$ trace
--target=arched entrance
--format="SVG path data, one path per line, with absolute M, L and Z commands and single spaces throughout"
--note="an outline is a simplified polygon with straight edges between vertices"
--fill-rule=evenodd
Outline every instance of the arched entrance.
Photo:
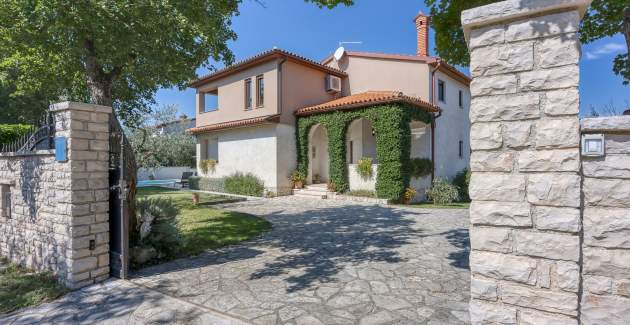
M 309 160 L 309 169 L 307 182 L 312 184 L 325 183 L 329 181 L 329 164 L 328 141 L 327 128 L 321 124 L 317 124 L 312 127 L 309 133 L 309 150 L 308 154 Z
M 352 121 L 348 126 L 346 133 L 346 161 L 348 165 L 348 180 L 350 190 L 360 190 L 375 191 L 377 175 L 378 163 L 376 145 L 376 132 L 370 120 L 363 118 L 359 118 Z M 360 160 L 369 157 L 372 161 L 372 175 L 369 177 L 361 176 L 357 171 L 357 165 Z

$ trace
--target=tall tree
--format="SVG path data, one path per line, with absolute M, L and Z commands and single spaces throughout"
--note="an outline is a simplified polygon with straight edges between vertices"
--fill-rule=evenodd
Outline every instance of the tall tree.
M 48 95 L 38 92 L 19 95 L 15 94 L 16 89 L 15 84 L 18 75 L 13 71 L 0 72 L 0 124 L 28 124 L 33 125 L 40 119 L 48 106 Z
M 75 100 L 88 100 L 93 103 L 114 106 L 120 116 L 128 122 L 138 121 L 139 116 L 148 110 L 149 105 L 154 103 L 153 97 L 158 88 L 185 87 L 187 82 L 195 77 L 195 70 L 201 66 L 213 69 L 207 59 L 228 64 L 233 61 L 233 55 L 226 43 L 237 38 L 231 27 L 231 19 L 238 14 L 238 6 L 242 0 L 174 0 L 152 1 L 95 0 L 85 1 L 50 0 L 2 0 L 0 6 L 0 70 L 13 69 L 19 74 L 15 85 L 17 95 L 43 91 Z M 321 6 L 332 8 L 341 3 L 348 5 L 352 4 L 352 0 L 306 0 Z
M 464 10 L 496 2 L 499 0 L 425 0 L 426 5 L 430 7 L 432 18 L 432 25 L 436 33 L 436 51 L 438 55 L 453 64 L 468 66 L 470 59 L 461 24 L 461 12 Z M 621 33 L 625 36 L 628 52 L 630 52 L 630 0 L 594 0 L 583 20 L 580 37 L 583 43 L 589 43 L 599 39 Z M 618 55 L 614 60 L 613 70 L 615 74 L 622 76 L 624 85 L 630 83 L 630 57 L 628 53 Z

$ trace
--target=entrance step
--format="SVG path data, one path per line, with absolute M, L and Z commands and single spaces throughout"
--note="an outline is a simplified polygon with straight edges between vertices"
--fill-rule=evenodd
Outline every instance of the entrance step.
M 304 189 L 310 191 L 324 192 L 324 193 L 328 192 L 327 185 L 328 184 L 312 184 L 310 185 L 306 185 Z
M 305 189 L 294 189 L 293 191 L 293 195 L 300 197 L 317 198 L 322 199 L 326 199 L 327 197 L 327 193 L 325 192 L 311 190 Z
M 303 197 L 323 199 L 327 199 L 331 192 L 328 191 L 326 184 L 310 184 L 312 185 L 307 185 L 302 189 L 294 189 L 293 192 L 294 196 Z

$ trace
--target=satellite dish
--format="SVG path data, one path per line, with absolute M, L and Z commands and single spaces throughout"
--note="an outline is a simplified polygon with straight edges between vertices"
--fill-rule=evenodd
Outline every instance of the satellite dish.
M 335 51 L 334 56 L 335 60 L 338 61 L 342 58 L 345 53 L 345 51 L 344 47 L 340 47 Z

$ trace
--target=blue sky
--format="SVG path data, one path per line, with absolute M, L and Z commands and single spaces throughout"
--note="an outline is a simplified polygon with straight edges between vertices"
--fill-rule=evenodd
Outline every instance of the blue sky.
M 239 38 L 229 45 L 238 60 L 271 48 L 275 46 L 318 61 L 337 49 L 339 41 L 362 41 L 360 45 L 346 45 L 346 49 L 401 54 L 414 54 L 416 50 L 416 33 L 412 19 L 420 10 L 429 13 L 422 0 L 356 1 L 356 5 L 349 7 L 340 6 L 332 10 L 320 9 L 315 5 L 298 0 L 261 0 L 265 7 L 252 0 L 244 0 L 240 9 L 240 15 L 233 18 L 233 27 Z M 611 102 L 620 107 L 630 103 L 630 86 L 623 86 L 620 78 L 612 73 L 612 60 L 616 54 L 625 52 L 625 42 L 622 34 L 611 38 L 604 39 L 583 46 L 583 56 L 581 64 L 581 75 L 582 113 L 587 112 L 590 106 L 600 107 Z M 157 105 L 178 104 L 182 112 L 194 117 L 194 107 L 195 101 L 194 90 L 161 89 L 156 95 Z M 198 74 L 208 73 L 206 69 L 199 69 Z

